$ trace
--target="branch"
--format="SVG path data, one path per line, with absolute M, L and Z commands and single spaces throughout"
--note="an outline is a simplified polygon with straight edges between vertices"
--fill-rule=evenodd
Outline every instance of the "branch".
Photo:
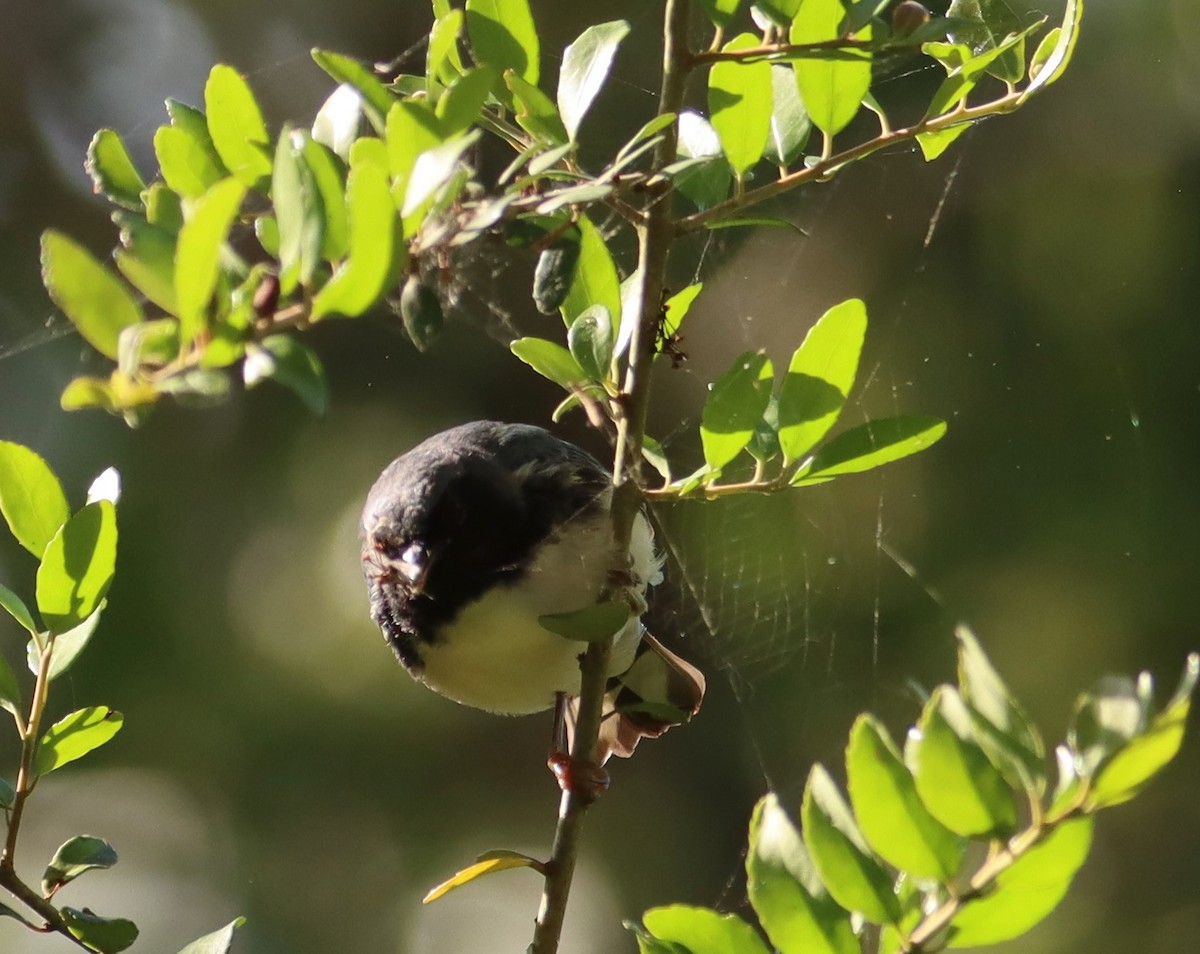
M 677 233 L 684 234 L 707 227 L 711 223 L 733 216 L 751 206 L 785 193 L 806 183 L 828 178 L 850 162 L 861 159 L 879 150 L 898 143 L 913 140 L 919 134 L 938 131 L 954 126 L 1014 111 L 1020 104 L 1022 93 L 1014 92 L 977 107 L 965 107 L 936 117 L 925 119 L 909 127 L 892 130 L 843 151 L 821 159 L 813 165 L 788 174 L 773 182 L 737 195 L 706 210 L 682 218 L 676 224 Z
M 642 500 L 634 477 L 639 465 L 649 397 L 649 376 L 653 361 L 668 256 L 675 230 L 666 183 L 652 195 L 645 222 L 638 229 L 640 290 L 627 367 L 621 395 L 613 473 L 614 493 L 612 512 L 615 553 L 628 554 L 633 525 Z M 557 950 L 577 857 L 581 826 L 589 800 L 569 788 L 562 796 L 555 836 L 530 954 L 554 954 Z M 582 661 L 581 692 L 572 759 L 594 762 L 611 646 L 608 642 L 591 643 Z M 688 0 L 665 0 L 663 70 L 659 115 L 678 113 L 684 98 L 690 55 L 687 48 Z M 674 160 L 677 143 L 676 125 L 668 125 L 655 151 L 655 166 L 661 168 Z
M 688 62 L 688 69 L 694 69 L 720 62 L 752 63 L 764 60 L 773 62 L 804 58 L 838 58 L 837 53 L 841 51 L 874 50 L 876 46 L 873 41 L 844 37 L 829 40 L 799 44 L 782 43 L 762 45 L 734 51 L 711 50 L 692 56 Z

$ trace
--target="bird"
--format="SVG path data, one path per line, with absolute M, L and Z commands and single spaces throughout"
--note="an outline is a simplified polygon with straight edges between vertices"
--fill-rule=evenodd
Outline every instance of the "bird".
M 641 737 L 655 737 L 696 714 L 705 693 L 704 674 L 649 635 L 642 621 L 648 587 L 662 581 L 662 564 L 646 513 L 636 515 L 628 559 L 617 558 L 610 517 L 613 489 L 611 473 L 591 454 L 538 426 L 478 420 L 435 434 L 396 458 L 384 469 L 367 495 L 361 522 L 362 561 L 372 616 L 401 664 L 415 680 L 460 704 L 503 715 L 520 715 L 556 708 L 556 731 L 570 732 L 581 679 L 578 660 L 587 646 L 544 627 L 545 617 L 585 610 L 614 590 L 630 605 L 630 614 L 614 635 L 597 764 L 613 755 L 629 757 Z

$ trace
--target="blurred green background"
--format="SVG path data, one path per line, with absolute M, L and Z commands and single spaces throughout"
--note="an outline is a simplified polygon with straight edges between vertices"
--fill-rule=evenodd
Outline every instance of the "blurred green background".
M 770 784 L 794 804 L 813 759 L 837 763 L 854 713 L 874 706 L 900 734 L 919 708 L 910 686 L 952 678 L 952 626 L 969 621 L 1051 738 L 1062 738 L 1074 695 L 1104 672 L 1153 669 L 1166 696 L 1200 633 L 1193 616 L 1200 579 L 1200 328 L 1200 20 L 1190 0 L 1137 4 L 1090 0 L 1076 59 L 1064 80 L 1017 115 L 978 126 L 930 166 L 908 149 L 882 154 L 775 208 L 811 233 L 750 232 L 680 249 L 676 283 L 691 281 L 699 252 L 706 288 L 688 321 L 683 369 L 660 368 L 651 429 L 686 460 L 705 385 L 743 348 L 764 346 L 782 363 L 823 309 L 849 295 L 865 297 L 873 317 L 863 375 L 847 419 L 904 411 L 946 416 L 951 433 L 934 451 L 885 471 L 782 498 L 666 513 L 674 544 L 717 627 L 708 632 L 675 576 L 658 612 L 714 677 L 701 718 L 613 767 L 614 788 L 592 814 L 564 950 L 582 954 L 633 949 L 619 922 L 661 902 L 742 905 L 741 853 L 750 806 Z M 547 852 L 558 798 L 543 763 L 549 718 L 502 719 L 460 708 L 411 683 L 369 621 L 357 557 L 356 518 L 367 488 L 390 458 L 438 428 L 484 416 L 544 423 L 558 397 L 504 349 L 501 307 L 524 329 L 544 321 L 520 309 L 530 263 L 483 263 L 441 347 L 418 357 L 388 315 L 318 327 L 309 337 L 330 370 L 334 406 L 321 421 L 269 386 L 207 411 L 164 407 L 138 432 L 105 415 L 61 413 L 56 399 L 68 378 L 99 365 L 76 336 L 60 336 L 38 279 L 37 234 L 53 225 L 104 252 L 116 238 L 81 169 L 93 130 L 117 127 L 147 172 L 165 96 L 197 103 L 211 63 L 229 61 L 247 74 L 274 124 L 307 121 L 332 86 L 306 56 L 315 44 L 381 60 L 412 47 L 429 24 L 425 2 L 63 0 L 51 6 L 7 5 L 0 55 L 0 438 L 28 443 L 51 461 L 79 502 L 90 478 L 111 463 L 124 475 L 120 569 L 98 638 L 58 691 L 56 710 L 105 702 L 126 713 L 126 729 L 104 752 L 44 783 L 31 805 L 19 864 L 31 878 L 64 838 L 84 831 L 113 841 L 122 864 L 65 889 L 62 901 L 132 918 L 144 929 L 138 950 L 167 952 L 242 913 L 250 919 L 235 949 L 245 953 L 359 951 L 429 954 L 523 951 L 540 892 L 535 875 L 515 871 L 421 908 L 426 888 L 489 847 Z M 1191 950 L 1200 931 L 1200 747 L 1190 738 L 1176 766 L 1141 798 L 1102 817 L 1092 859 L 1059 912 L 1012 951 Z M 590 21 L 629 18 L 635 28 L 587 131 L 598 151 L 620 144 L 654 108 L 657 4 L 636 0 L 571 4 L 535 3 L 551 82 L 558 52 Z M 31 593 L 31 561 L 9 540 L 0 541 L 0 580 Z M 0 920 L 0 950 L 12 954 L 66 949 Z M 880 95 L 900 106 L 937 79 L 897 70 Z M 15 666 L 24 653 L 16 628 L 0 619 L 0 648 Z M 606 448 L 576 420 L 558 431 L 603 454 Z

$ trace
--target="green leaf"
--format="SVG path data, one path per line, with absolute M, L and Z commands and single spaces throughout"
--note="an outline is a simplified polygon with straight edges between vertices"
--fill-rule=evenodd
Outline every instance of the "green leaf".
M 31 449 L 12 442 L 0 441 L 0 510 L 16 540 L 37 558 L 42 556 L 48 544 L 71 515 L 60 482 L 49 465 Z M 22 617 L 12 610 L 12 604 L 5 601 L 5 607 L 24 625 Z M 19 606 L 23 609 L 23 604 L 13 596 Z M 28 618 L 27 609 L 23 615 Z
M 276 149 L 271 190 L 279 234 L 279 259 L 281 290 L 284 295 L 291 294 L 298 286 L 309 287 L 322 254 L 325 212 L 314 176 L 305 158 L 306 148 L 311 138 L 304 131 L 286 128 L 281 133 Z
M 387 115 L 386 128 L 386 140 L 389 172 L 396 181 L 396 188 L 401 191 L 406 187 L 419 155 L 441 144 L 443 139 L 439 122 L 431 109 L 423 102 L 406 100 L 395 103 Z
M 957 948 L 994 944 L 1023 934 L 1050 914 L 1067 893 L 1073 877 L 1085 860 L 1091 845 L 1093 822 L 1091 817 L 1082 817 L 1057 825 L 1044 840 L 1019 858 L 1013 865 L 999 874 L 993 887 L 985 896 L 965 904 L 951 922 L 948 947 Z
M 626 624 L 631 614 L 628 604 L 623 601 L 611 601 L 596 604 L 576 611 L 539 616 L 539 625 L 544 629 L 566 639 L 583 642 L 598 642 L 610 639 Z
M 1050 31 L 1036 50 L 1030 66 L 1030 82 L 1019 98 L 1018 105 L 1023 104 L 1030 96 L 1058 80 L 1067 68 L 1077 43 L 1084 6 L 1083 0 L 1068 0 L 1062 27 Z
M 426 72 L 430 93 L 437 84 L 449 82 L 455 74 L 465 71 L 456 44 L 464 28 L 464 14 L 461 9 L 455 8 L 438 15 L 430 31 L 426 62 Z
M 737 11 L 741 4 L 741 0 L 701 0 L 701 3 L 713 24 L 718 27 L 723 29 L 731 23 Z
M 111 868 L 118 862 L 116 850 L 105 840 L 92 836 L 80 835 L 70 839 L 58 848 L 44 873 L 41 885 L 43 896 L 48 898 L 60 888 L 90 870 Z
M 693 303 L 703 287 L 703 282 L 687 286 L 667 299 L 664 308 L 664 317 L 662 325 L 662 333 L 664 338 L 669 338 L 678 334 L 683 322 L 690 310 Z M 661 342 L 658 350 L 661 351 Z
M 11 809 L 15 800 L 15 791 L 10 783 L 5 779 L 0 776 L 0 809 Z M 6 915 L 15 917 L 17 915 Z
M 700 429 L 705 460 L 714 469 L 723 467 L 737 457 L 750 441 L 770 399 L 773 381 L 773 367 L 765 353 L 745 352 L 737 358 L 730 369 L 713 384 L 703 409 Z
M 810 136 L 812 124 L 799 93 L 795 77 L 790 67 L 782 65 L 771 65 L 772 99 L 773 104 L 770 122 L 770 129 L 764 153 L 765 158 L 777 166 L 787 167 L 799 157 Z
M 818 764 L 811 769 L 806 785 L 801 812 L 804 842 L 828 892 L 842 907 L 862 914 L 865 919 L 875 924 L 896 923 L 900 917 L 900 909 L 892 889 L 890 875 L 871 852 L 837 786 L 822 765 Z
M 534 275 L 532 297 L 538 311 L 544 314 L 554 314 L 564 303 L 575 276 L 581 250 L 581 236 L 578 228 L 571 226 L 540 252 Z
M 574 141 L 583 118 L 601 89 L 610 71 L 618 47 L 630 30 L 629 24 L 622 20 L 591 25 L 564 51 L 557 92 L 558 109 L 569 138 Z
M 351 85 L 342 83 L 326 99 L 315 116 L 310 132 L 313 141 L 324 146 L 343 160 L 348 159 L 349 153 L 360 132 L 363 114 L 363 100 L 361 94 Z
M 121 728 L 123 723 L 123 716 L 103 705 L 77 710 L 55 723 L 43 736 L 38 746 L 34 765 L 39 776 L 44 775 L 82 757 L 111 740 Z
M 478 119 L 486 101 L 499 79 L 497 72 L 490 67 L 484 66 L 466 72 L 455 80 L 436 103 L 436 115 L 440 121 L 443 137 L 449 138 L 459 134 L 470 128 Z
M 793 67 L 801 98 L 813 123 L 830 138 L 845 128 L 857 114 L 871 83 L 871 58 L 869 53 L 848 50 L 838 57 L 822 58 L 803 58 L 796 61 Z M 808 44 L 836 39 L 845 13 L 841 0 L 805 0 L 791 28 L 790 39 L 793 44 Z M 871 29 L 868 25 L 854 36 L 866 41 L 871 38 Z
M 115 954 L 128 948 L 136 941 L 139 932 L 135 924 L 129 920 L 118 918 L 103 918 L 85 909 L 81 911 L 70 907 L 63 907 L 59 913 L 72 935 L 100 954 Z
M 1135 796 L 1176 756 L 1182 743 L 1192 697 L 1200 671 L 1200 656 L 1194 653 L 1189 656 L 1178 690 L 1164 708 L 1141 733 L 1135 736 L 1100 769 L 1090 789 L 1089 805 L 1101 808 L 1119 804 Z
M 134 165 L 123 141 L 116 131 L 106 128 L 98 131 L 90 142 L 84 167 L 93 182 L 94 191 L 103 194 L 112 202 L 132 210 L 140 210 L 142 206 L 141 194 L 145 187 L 145 183 Z
M 1137 681 L 1124 676 L 1105 676 L 1077 700 L 1073 719 L 1068 736 L 1069 747 L 1075 753 L 1076 771 L 1082 778 L 1091 779 L 1118 752 L 1145 729 L 1149 721 L 1153 684 L 1149 674 L 1143 673 Z
M 530 84 L 537 85 L 539 77 L 539 41 L 528 0 L 466 0 L 466 21 L 472 49 L 478 62 L 492 67 L 501 74 L 510 69 Z
M 692 161 L 674 175 L 675 183 L 678 190 L 702 210 L 717 204 L 728 196 L 732 177 L 729 165 L 724 159 L 720 140 L 710 123 L 697 113 L 686 110 L 679 114 L 679 127 L 678 154 Z
M 47 679 L 52 681 L 67 671 L 89 642 L 98 625 L 102 613 L 106 605 L 106 601 L 102 600 L 93 613 L 79 625 L 58 635 L 54 639 L 48 669 Z M 36 676 L 40 665 L 40 650 L 35 640 L 30 639 L 27 645 L 27 661 L 29 670 Z
M 514 340 L 510 345 L 510 349 L 515 356 L 528 365 L 539 374 L 567 389 L 571 390 L 588 382 L 588 376 L 568 350 L 555 342 L 535 337 L 525 337 Z
M 406 235 L 409 230 L 407 220 L 437 198 L 437 194 L 452 180 L 466 151 L 478 140 L 480 134 L 477 129 L 466 134 L 447 141 L 420 154 L 415 163 L 404 193 L 404 200 L 401 213 L 406 220 Z
M 121 247 L 114 252 L 114 258 L 118 269 L 127 281 L 151 301 L 170 314 L 175 314 L 177 307 L 174 280 L 177 234 L 152 224 L 137 214 L 121 214 L 113 217 L 121 229 L 120 235 Z
M 243 370 L 243 380 L 248 389 L 267 379 L 273 379 L 295 393 L 314 414 L 323 415 L 328 407 L 329 397 L 328 386 L 323 368 L 316 353 L 290 335 L 276 334 L 267 337 L 257 344 L 247 343 Z
M 960 124 L 929 132 L 919 133 L 916 138 L 919 146 L 926 161 L 930 162 L 937 158 L 961 135 L 970 127 L 971 123 L 960 123 Z
M 904 759 L 915 780 L 917 791 L 929 812 L 949 830 L 965 836 L 1001 837 L 1011 832 L 1016 825 L 1016 807 L 1012 792 L 976 740 L 969 711 L 958 692 L 947 685 L 936 689 L 924 709 L 915 731 L 908 736 Z
M 390 193 L 387 170 L 372 160 L 367 151 L 355 148 L 352 152 L 351 168 L 347 183 L 345 204 L 349 219 L 349 257 L 316 296 L 312 308 L 312 321 L 336 313 L 352 317 L 360 315 L 376 303 L 395 280 L 396 273 L 406 253 L 397 241 L 396 209 Z
M 679 904 L 649 909 L 643 914 L 643 923 L 652 936 L 658 940 L 683 946 L 691 954 L 769 954 L 768 950 L 752 926 L 734 914 L 722 915 L 710 909 Z
M 119 345 L 118 364 L 119 373 L 129 379 L 135 377 L 143 367 L 161 368 L 176 358 L 179 352 L 179 340 L 178 321 L 172 318 L 164 318 L 145 322 L 129 327 L 122 332 Z
M 117 540 L 116 510 L 110 502 L 102 500 L 86 506 L 66 522 L 47 546 L 37 573 L 37 602 L 42 618 L 51 633 L 63 633 L 82 623 L 97 609 L 111 582 L 115 567 Z
M 450 891 L 485 876 L 502 871 L 520 868 L 530 868 L 544 873 L 545 867 L 543 863 L 527 855 L 507 850 L 494 850 L 480 856 L 474 863 L 433 888 L 423 897 L 423 903 L 427 904 L 439 899 Z
M 860 299 L 849 299 L 831 308 L 815 323 L 793 355 L 779 396 L 779 438 L 785 457 L 789 462 L 801 459 L 824 437 L 837 421 L 854 383 L 867 327 L 866 307 Z
M 960 692 L 971 711 L 985 723 L 979 736 L 986 749 L 998 748 L 1004 759 L 1014 765 L 1019 773 L 1021 786 L 1034 793 L 1041 793 L 1045 788 L 1044 743 L 1036 727 L 995 670 L 973 633 L 964 625 L 955 629 L 958 643 L 958 667 Z
M 945 434 L 946 423 L 933 418 L 917 416 L 900 416 L 874 420 L 840 434 L 821 448 L 801 466 L 790 482 L 794 486 L 817 483 L 847 474 L 864 472 L 922 451 L 933 444 Z
M 786 27 L 790 25 L 801 5 L 802 0 L 755 0 L 755 7 L 767 16 L 778 25 Z
M 208 128 L 214 147 L 228 171 L 248 188 L 264 188 L 271 173 L 268 133 L 261 111 L 253 94 L 244 78 L 230 66 L 218 64 L 210 72 L 204 91 Z
M 606 306 L 598 304 L 585 310 L 572 324 L 568 333 L 568 345 L 570 351 L 586 374 L 595 381 L 604 382 L 610 380 L 613 351 L 613 332 L 611 319 Z
M 362 96 L 368 118 L 377 131 L 383 133 L 386 117 L 396 98 L 375 76 L 367 66 L 352 57 L 319 49 L 313 49 L 310 54 L 317 65 L 338 82 L 352 85 Z
M 593 305 L 599 304 L 607 308 L 614 326 L 619 326 L 622 312 L 620 282 L 616 267 L 603 237 L 588 217 L 584 214 L 577 222 L 580 232 L 580 252 L 573 279 L 561 309 L 564 320 L 568 327 L 585 311 Z
M 932 816 L 920 799 L 913 778 L 886 729 L 872 716 L 864 714 L 854 723 L 846 753 L 846 764 L 849 794 L 860 829 L 868 844 L 889 864 L 910 875 L 924 880 L 951 881 L 961 865 L 964 847 L 960 840 Z
M 202 112 L 168 100 L 168 107 L 176 106 L 175 112 L 188 119 L 173 125 L 160 127 L 155 134 L 153 144 L 163 178 L 172 191 L 186 198 L 197 198 L 227 175 L 209 137 Z M 203 136 L 194 128 L 193 117 L 198 117 Z
M 537 139 L 548 144 L 560 144 L 568 142 L 568 134 L 557 106 L 539 87 L 525 80 L 513 70 L 507 70 L 504 75 L 505 86 L 512 95 L 517 111 L 515 117 L 519 126 Z M 531 175 L 543 170 L 534 170 L 531 163 Z
M 162 181 L 156 181 L 149 186 L 143 195 L 146 219 L 151 224 L 177 235 L 183 223 L 182 206 L 180 196 L 174 192 Z
M 246 189 L 239 180 L 228 178 L 219 182 L 194 203 L 191 215 L 180 230 L 175 266 L 175 283 L 181 342 L 191 342 L 207 328 L 210 304 L 220 273 L 221 250 L 238 215 Z
M 349 248 L 349 222 L 346 194 L 346 168 L 334 150 L 310 137 L 304 144 L 304 159 L 319 197 L 323 217 L 321 258 L 330 263 L 345 258 Z M 386 176 L 386 167 L 381 165 L 381 170 Z
M 441 302 L 436 289 L 426 284 L 418 272 L 413 272 L 405 281 L 400 298 L 400 312 L 406 333 L 417 350 L 423 352 L 432 347 L 444 328 L 445 318 Z
M 228 954 L 232 944 L 235 930 L 245 924 L 245 918 L 237 918 L 224 927 L 217 931 L 191 942 L 177 954 Z
M 15 593 L 0 583 L 0 607 L 10 614 L 22 627 L 32 634 L 37 632 L 37 627 L 28 608 L 22 599 Z
M 830 898 L 797 831 L 772 792 L 761 799 L 756 806 L 750 823 L 749 846 L 746 858 L 747 888 L 751 903 L 773 947 L 781 954 L 858 954 L 860 948 L 851 926 L 850 915 Z
M 71 321 L 85 340 L 107 357 L 116 359 L 119 333 L 122 329 L 142 320 L 142 310 L 124 284 L 80 245 L 65 235 L 54 230 L 48 230 L 42 234 L 41 251 L 42 280 L 52 299 Z
M 761 159 L 770 133 L 773 99 L 771 65 L 765 61 L 746 63 L 721 61 L 714 64 L 709 72 L 708 95 L 710 121 L 720 140 L 723 152 L 739 179 Z M 751 33 L 742 33 L 730 40 L 722 49 L 731 52 L 761 46 L 761 38 Z

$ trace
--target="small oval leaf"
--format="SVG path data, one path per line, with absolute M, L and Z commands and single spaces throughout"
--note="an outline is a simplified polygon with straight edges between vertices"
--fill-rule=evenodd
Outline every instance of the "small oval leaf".
M 71 515 L 59 480 L 49 466 L 37 453 L 22 445 L 0 440 L 0 510 L 16 540 L 36 557 L 41 558 L 48 544 Z
M 517 852 L 506 850 L 496 850 L 480 856 L 475 863 L 459 871 L 455 875 L 431 889 L 423 899 L 423 904 L 428 904 L 440 898 L 449 892 L 481 877 L 502 871 L 520 868 L 531 868 L 541 873 L 545 871 L 545 865 L 538 860 Z
M 38 608 L 45 624 L 51 633 L 63 633 L 79 625 L 95 612 L 106 593 L 114 574 L 118 534 L 115 508 L 109 501 L 101 500 L 86 506 L 63 525 L 47 547 L 38 570 L 36 588 Z
M 111 740 L 122 728 L 123 716 L 105 706 L 99 706 L 77 710 L 54 724 L 43 736 L 39 743 L 35 760 L 35 767 L 38 775 L 44 775 L 82 757 Z
M 105 840 L 93 836 L 81 835 L 70 839 L 58 848 L 43 875 L 41 886 L 44 897 L 49 897 L 61 887 L 89 870 L 110 868 L 117 863 L 118 857 L 114 848 Z

